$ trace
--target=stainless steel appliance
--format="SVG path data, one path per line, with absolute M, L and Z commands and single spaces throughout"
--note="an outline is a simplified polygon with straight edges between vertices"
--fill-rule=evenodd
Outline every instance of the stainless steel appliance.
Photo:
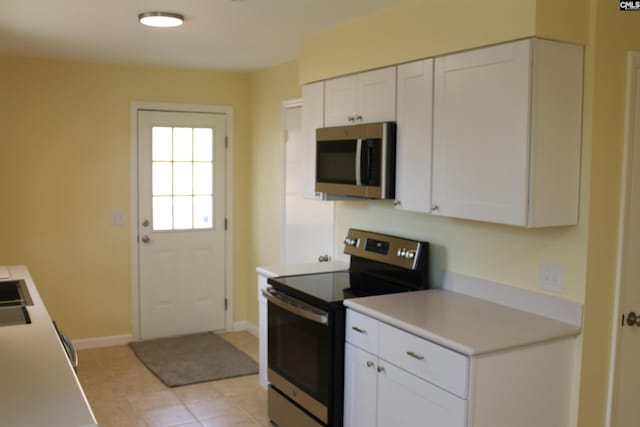
M 25 324 L 31 324 L 31 319 L 28 311 L 27 306 L 32 306 L 33 302 L 27 288 L 26 284 L 24 280 L 2 280 L 0 283 L 0 326 L 7 326 Z
M 70 362 L 73 368 L 77 373 L 79 361 L 77 352 L 70 338 L 63 332 L 59 328 L 55 321 L 52 322 L 60 340 Z
M 316 129 L 316 191 L 335 195 L 379 199 L 393 199 L 395 195 L 395 169 L 396 127 L 395 123 L 389 122 L 324 128 Z
M 385 235 L 361 230 L 351 229 L 345 239 L 345 253 L 351 255 L 349 271 L 278 277 L 267 280 L 270 286 L 263 292 L 268 301 L 268 343 L 269 417 L 278 427 L 293 427 L 342 426 L 343 406 L 345 317 L 344 299 L 362 296 L 378 295 L 424 289 L 428 288 L 428 243 Z

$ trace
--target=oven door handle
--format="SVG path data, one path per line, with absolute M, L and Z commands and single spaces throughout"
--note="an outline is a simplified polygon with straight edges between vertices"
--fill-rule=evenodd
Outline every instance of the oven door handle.
M 328 325 L 328 313 L 317 309 L 308 304 L 287 296 L 270 288 L 262 291 L 263 296 L 270 302 L 292 313 L 300 316 L 304 318 L 324 325 Z

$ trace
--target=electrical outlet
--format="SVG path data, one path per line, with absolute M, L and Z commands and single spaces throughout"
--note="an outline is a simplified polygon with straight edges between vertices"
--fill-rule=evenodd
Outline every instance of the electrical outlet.
M 124 211 L 112 211 L 111 214 L 111 221 L 112 225 L 114 225 L 121 226 L 126 224 L 126 216 Z
M 563 293 L 563 267 L 559 265 L 549 264 L 542 264 L 541 269 L 541 288 L 548 291 L 558 293 Z

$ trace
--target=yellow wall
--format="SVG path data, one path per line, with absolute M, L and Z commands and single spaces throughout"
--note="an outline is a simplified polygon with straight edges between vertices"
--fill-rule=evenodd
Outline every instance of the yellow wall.
M 298 69 L 297 62 L 290 62 L 280 66 L 252 73 L 251 78 L 251 125 L 250 179 L 252 186 L 251 210 L 252 214 L 251 229 L 252 243 L 250 253 L 250 293 L 247 300 L 248 320 L 257 325 L 257 277 L 255 267 L 279 264 L 281 260 L 281 251 L 283 207 L 282 180 L 282 167 L 283 159 L 281 106 L 283 101 L 301 97 L 301 89 L 297 77 Z
M 535 28 L 535 0 L 485 0 L 481 1 L 463 0 L 411 0 L 396 6 L 391 7 L 304 39 L 300 49 L 300 80 L 304 83 L 320 80 L 330 77 L 436 55 L 533 35 Z
M 131 333 L 130 226 L 118 227 L 110 225 L 112 209 L 130 211 L 130 101 L 166 102 L 233 106 L 235 114 L 234 186 L 235 314 L 237 319 L 247 319 L 246 289 L 249 267 L 241 246 L 249 244 L 249 181 L 246 170 L 249 159 L 249 74 L 82 63 L 78 62 L 0 57 L 0 215 L 0 264 L 25 264 L 29 266 L 50 313 L 75 339 Z

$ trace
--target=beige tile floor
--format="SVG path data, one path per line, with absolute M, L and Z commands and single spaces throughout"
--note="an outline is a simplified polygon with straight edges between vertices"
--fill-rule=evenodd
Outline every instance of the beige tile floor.
M 270 426 L 267 415 L 267 393 L 259 384 L 257 375 L 248 376 L 171 388 L 166 386 L 145 368 L 128 346 L 116 346 L 79 351 L 80 365 L 78 375 L 100 427 L 251 427 Z M 247 332 L 233 332 L 220 335 L 256 360 L 258 359 L 258 340 Z

